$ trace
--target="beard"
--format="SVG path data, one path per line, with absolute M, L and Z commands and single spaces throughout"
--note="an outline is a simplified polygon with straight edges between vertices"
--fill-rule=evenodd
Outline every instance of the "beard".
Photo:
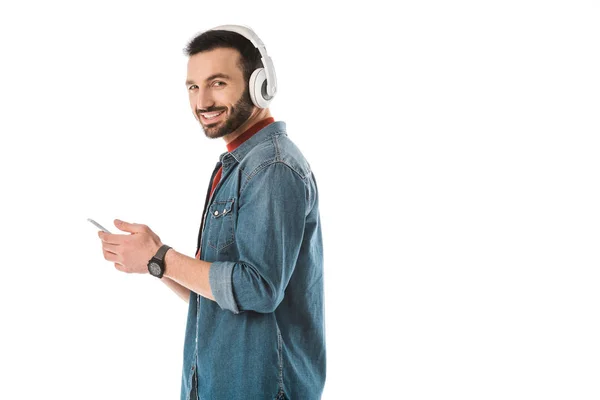
M 203 124 L 201 119 L 200 112 L 196 111 L 202 128 L 205 134 L 209 138 L 219 138 L 233 132 L 241 126 L 251 116 L 254 106 L 250 97 L 248 88 L 247 86 L 244 92 L 239 99 L 231 108 L 229 117 L 225 120 L 211 124 Z M 228 109 L 225 107 L 212 107 L 201 112 L 215 112 Z

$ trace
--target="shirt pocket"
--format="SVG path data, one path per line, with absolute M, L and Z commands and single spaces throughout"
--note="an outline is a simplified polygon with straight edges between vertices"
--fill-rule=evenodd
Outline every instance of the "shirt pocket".
M 235 199 L 228 199 L 230 200 L 218 201 L 214 201 L 211 205 L 209 209 L 210 220 L 208 232 L 208 245 L 213 248 L 219 251 L 235 242 L 234 229 L 234 207 Z

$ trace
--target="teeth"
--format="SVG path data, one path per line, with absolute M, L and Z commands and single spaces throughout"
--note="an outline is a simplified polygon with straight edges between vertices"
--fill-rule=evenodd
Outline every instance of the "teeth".
M 217 116 L 223 113 L 223 111 L 219 111 L 221 112 L 205 113 L 201 114 L 204 118 L 209 119 L 215 118 Z

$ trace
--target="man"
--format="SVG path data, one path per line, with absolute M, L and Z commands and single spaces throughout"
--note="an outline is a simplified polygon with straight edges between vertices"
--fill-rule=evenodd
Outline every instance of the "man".
M 186 85 L 192 110 L 208 138 L 224 138 L 228 151 L 221 155 L 210 181 L 195 258 L 186 256 L 163 244 L 148 226 L 115 220 L 116 227 L 131 234 L 118 235 L 99 232 L 105 257 L 121 271 L 153 274 L 158 277 L 189 304 L 184 350 L 181 399 L 317 399 L 321 397 L 325 379 L 325 339 L 323 305 L 323 253 L 316 181 L 307 161 L 288 137 L 285 123 L 273 119 L 267 106 L 274 92 L 274 69 L 259 38 L 248 28 L 229 26 L 201 33 L 189 43 L 185 51 L 189 58 Z

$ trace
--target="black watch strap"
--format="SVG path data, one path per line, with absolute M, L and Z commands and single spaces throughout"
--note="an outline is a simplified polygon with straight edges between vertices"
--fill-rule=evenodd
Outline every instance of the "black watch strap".
M 154 257 L 161 261 L 164 261 L 164 257 L 166 253 L 171 247 L 165 244 L 163 244 L 158 250 Z

